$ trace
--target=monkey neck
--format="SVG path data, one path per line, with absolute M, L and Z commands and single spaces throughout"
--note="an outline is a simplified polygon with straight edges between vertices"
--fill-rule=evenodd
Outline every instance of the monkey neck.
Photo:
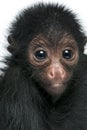
M 60 95 L 54 95 L 50 97 L 52 98 L 51 99 L 53 103 L 57 103 L 55 102 L 58 101 L 60 97 Z

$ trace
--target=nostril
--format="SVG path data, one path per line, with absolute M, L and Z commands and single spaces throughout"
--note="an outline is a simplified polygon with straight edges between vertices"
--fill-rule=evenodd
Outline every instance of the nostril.
M 65 79 L 67 75 L 66 76 L 66 71 L 62 68 L 60 68 L 59 71 L 59 76 L 63 81 Z
M 55 79 L 55 74 L 52 72 L 49 73 L 49 78 L 53 79 L 54 77 Z
M 61 78 L 64 78 L 65 76 L 66 75 L 64 70 L 62 69 L 60 69 L 60 74 Z
M 54 79 L 56 75 L 55 69 L 53 68 L 51 68 L 48 73 L 48 77 L 51 79 Z

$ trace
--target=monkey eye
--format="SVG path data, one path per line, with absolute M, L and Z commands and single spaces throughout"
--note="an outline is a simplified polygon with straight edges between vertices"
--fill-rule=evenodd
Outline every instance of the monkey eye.
M 34 54 L 36 59 L 40 60 L 44 60 L 47 56 L 47 55 L 46 51 L 42 50 L 39 50 L 34 53 L 36 54 Z
M 67 59 L 71 59 L 72 57 L 72 50 L 69 50 L 67 49 L 63 51 L 63 58 Z

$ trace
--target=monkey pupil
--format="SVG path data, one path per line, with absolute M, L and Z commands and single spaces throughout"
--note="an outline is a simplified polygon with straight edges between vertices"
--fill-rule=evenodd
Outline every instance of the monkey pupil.
M 37 51 L 35 54 L 35 57 L 40 60 L 41 60 L 45 59 L 47 55 L 45 51 L 43 50 L 39 50 L 41 51 Z
M 64 50 L 63 53 L 63 57 L 66 59 L 70 59 L 72 57 L 72 53 L 71 50 Z

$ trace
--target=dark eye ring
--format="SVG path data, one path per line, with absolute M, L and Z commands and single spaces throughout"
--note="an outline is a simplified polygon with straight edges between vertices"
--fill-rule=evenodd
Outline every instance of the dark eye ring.
M 73 57 L 73 53 L 72 50 L 66 49 L 62 51 L 64 52 L 62 53 L 63 57 L 63 58 L 67 59 L 67 60 L 72 58 Z
M 47 55 L 47 52 L 44 50 L 37 50 L 34 55 L 37 60 L 42 60 L 46 59 Z

